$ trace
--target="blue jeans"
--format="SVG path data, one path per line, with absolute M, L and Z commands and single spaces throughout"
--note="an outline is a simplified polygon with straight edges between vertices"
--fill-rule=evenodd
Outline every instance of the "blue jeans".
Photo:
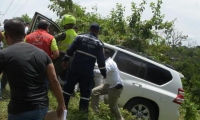
M 8 114 L 8 120 L 43 120 L 48 110 L 47 106 L 46 108 L 41 108 L 26 112 L 25 112 L 18 114 Z

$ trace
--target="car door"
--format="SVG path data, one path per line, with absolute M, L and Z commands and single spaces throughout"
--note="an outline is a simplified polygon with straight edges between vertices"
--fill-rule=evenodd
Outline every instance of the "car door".
M 48 33 L 54 36 L 62 32 L 61 28 L 53 21 L 52 20 L 37 12 L 35 12 L 35 13 L 30 24 L 29 31 L 28 29 L 28 34 L 34 32 L 37 28 L 37 26 L 40 20 L 42 19 L 48 21 L 50 24 Z M 65 53 L 60 52 L 60 56 L 54 61 L 53 60 L 55 68 L 57 75 L 60 75 L 63 71 L 61 64 L 62 64 L 62 59 Z M 60 45 L 60 41 L 57 41 L 57 45 L 59 46 Z
M 30 33 L 36 30 L 37 28 L 37 26 L 40 20 L 43 19 L 49 22 L 50 23 L 49 30 L 49 34 L 53 35 L 54 36 L 58 34 L 62 31 L 61 29 L 55 22 L 41 14 L 37 12 L 35 12 L 35 13 L 30 24 L 29 30 L 28 33 Z
M 124 83 L 124 89 L 118 101 L 119 104 L 123 106 L 132 98 L 135 97 L 139 97 L 143 96 L 143 95 L 145 88 L 146 85 L 145 82 L 141 79 L 144 78 L 146 65 L 143 61 L 131 55 L 121 51 L 117 51 L 117 53 L 114 58 L 114 60 L 117 64 L 120 71 L 120 76 Z

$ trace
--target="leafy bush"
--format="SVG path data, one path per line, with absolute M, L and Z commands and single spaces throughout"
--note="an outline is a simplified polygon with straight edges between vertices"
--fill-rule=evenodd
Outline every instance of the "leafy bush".
M 79 94 L 75 94 L 77 95 L 75 97 L 71 97 L 69 104 L 67 119 L 70 120 L 80 120 L 84 118 L 85 117 L 87 117 L 87 114 L 82 112 L 78 110 L 79 106 Z M 101 102 L 100 103 L 100 112 L 98 114 L 92 111 L 91 107 L 89 107 L 89 111 L 88 116 L 89 116 L 89 120 L 115 120 L 114 116 L 111 113 L 109 109 L 108 105 Z M 49 109 L 54 110 L 55 110 L 57 105 L 55 101 L 56 101 L 55 97 L 53 97 L 53 95 L 50 91 L 49 93 L 50 105 Z M 127 111 L 122 109 L 121 107 L 120 110 L 122 114 L 125 119 L 126 120 L 134 120 L 133 116 Z

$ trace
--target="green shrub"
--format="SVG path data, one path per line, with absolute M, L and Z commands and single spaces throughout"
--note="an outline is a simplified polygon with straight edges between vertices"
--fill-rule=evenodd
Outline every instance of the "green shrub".
M 71 97 L 70 99 L 68 111 L 67 120 L 81 120 L 86 117 L 87 117 L 87 114 L 78 110 L 79 108 L 79 94 L 75 94 L 77 95 L 75 97 Z M 89 111 L 88 116 L 89 116 L 89 120 L 115 120 L 114 116 L 111 113 L 109 109 L 108 105 L 101 102 L 100 103 L 100 112 L 98 113 L 93 112 L 91 108 L 92 107 L 89 107 Z M 55 110 L 57 105 L 55 101 L 56 101 L 55 96 L 54 98 L 51 92 L 49 94 L 50 103 L 50 107 L 48 107 L 52 110 Z M 134 119 L 132 115 L 127 111 L 122 109 L 121 107 L 120 110 L 122 114 L 125 119 L 126 120 L 132 120 Z

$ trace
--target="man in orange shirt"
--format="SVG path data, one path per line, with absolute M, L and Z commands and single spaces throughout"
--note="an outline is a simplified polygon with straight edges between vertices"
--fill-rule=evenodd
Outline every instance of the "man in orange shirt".
M 59 52 L 58 47 L 56 41 L 54 37 L 48 33 L 48 28 L 50 24 L 45 20 L 40 20 L 38 25 L 38 29 L 34 32 L 26 36 L 25 41 L 26 42 L 31 44 L 45 51 L 49 56 L 52 60 L 54 60 L 59 57 Z

